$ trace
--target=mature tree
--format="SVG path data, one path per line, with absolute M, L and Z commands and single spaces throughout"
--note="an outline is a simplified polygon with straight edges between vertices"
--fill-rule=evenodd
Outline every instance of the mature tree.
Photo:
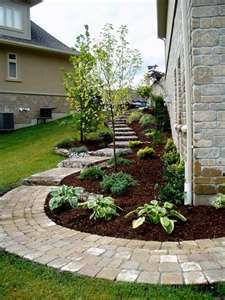
M 96 59 L 91 52 L 91 41 L 88 27 L 86 24 L 85 29 L 85 35 L 78 35 L 75 49 L 80 53 L 71 57 L 72 70 L 66 73 L 64 79 L 64 85 L 66 90 L 67 96 L 70 102 L 75 122 L 79 121 L 78 124 L 80 135 L 80 141 L 83 142 L 85 141 L 89 132 L 94 131 L 97 127 L 100 120 L 101 108 L 102 110 L 101 102 L 101 98 L 99 92 L 99 83 L 98 78 L 96 74 Z
M 99 41 L 95 46 L 95 52 L 97 61 L 99 78 L 102 82 L 101 89 L 101 96 L 107 112 L 109 112 L 112 125 L 113 137 L 113 151 L 115 163 L 115 171 L 117 168 L 116 152 L 115 133 L 115 118 L 124 111 L 124 109 L 128 102 L 129 89 L 135 76 L 141 65 L 141 57 L 139 51 L 135 49 L 131 49 L 127 40 L 128 29 L 127 26 L 121 26 L 116 32 L 112 24 L 106 24 L 101 32 Z
M 147 101 L 148 100 L 149 100 L 152 95 L 152 90 L 151 86 L 147 85 L 142 85 L 138 87 L 137 90 L 137 94 L 142 98 Z

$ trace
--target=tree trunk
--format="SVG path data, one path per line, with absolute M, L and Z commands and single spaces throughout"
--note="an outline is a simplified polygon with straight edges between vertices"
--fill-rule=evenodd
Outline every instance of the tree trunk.
M 113 150 L 114 166 L 114 171 L 117 172 L 117 162 L 116 149 L 115 134 L 115 124 L 113 108 L 114 107 L 110 106 L 111 114 L 112 129 L 113 133 Z

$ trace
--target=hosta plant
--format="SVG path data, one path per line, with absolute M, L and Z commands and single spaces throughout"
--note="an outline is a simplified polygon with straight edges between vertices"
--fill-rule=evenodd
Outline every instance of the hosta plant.
M 50 210 L 53 210 L 58 208 L 65 204 L 69 204 L 72 208 L 76 208 L 77 207 L 81 196 L 84 193 L 84 189 L 81 187 L 68 187 L 70 186 L 63 185 L 51 192 L 51 199 L 49 203 L 49 206 Z
M 218 195 L 214 201 L 213 201 L 212 205 L 217 209 L 221 208 L 225 208 L 225 194 L 218 194 Z
M 88 201 L 85 202 L 79 205 L 81 207 L 85 207 L 91 210 L 92 210 L 92 215 L 91 213 L 90 219 L 95 219 L 93 220 L 102 219 L 109 220 L 113 217 L 118 215 L 117 210 L 120 208 L 116 206 L 113 198 L 111 197 L 105 197 L 102 195 L 95 195 L 97 196 L 92 195 L 90 197 L 89 195 Z
M 92 166 L 87 168 L 86 168 L 82 170 L 79 176 L 79 179 L 82 180 L 88 179 L 93 180 L 95 180 L 102 179 L 104 175 L 104 172 L 100 166 Z
M 149 222 L 155 224 L 161 224 L 165 231 L 169 234 L 173 232 L 176 219 L 178 219 L 184 222 L 187 220 L 183 215 L 176 210 L 175 211 L 174 206 L 172 203 L 166 202 L 162 204 L 158 201 L 157 200 L 153 200 L 148 204 L 144 204 L 144 206 L 140 206 L 135 210 L 127 214 L 126 217 L 128 217 L 134 214 L 137 215 L 138 218 L 132 222 L 132 227 L 135 229 L 142 225 L 145 222 Z

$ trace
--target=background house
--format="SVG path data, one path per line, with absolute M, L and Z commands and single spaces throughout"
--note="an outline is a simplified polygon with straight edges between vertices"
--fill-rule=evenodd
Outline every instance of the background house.
M 173 137 L 179 151 L 185 160 L 186 178 L 185 190 L 186 194 L 186 204 L 208 204 L 218 192 L 224 191 L 225 177 L 225 1 L 221 0 L 157 0 L 158 18 L 158 37 L 165 40 L 166 72 L 166 99 L 170 116 Z
M 65 93 L 63 85 L 63 70 L 70 69 L 69 56 L 76 53 L 72 49 L 66 46 L 30 20 L 30 8 L 43 1 L 33 0 L 22 1 L 2 0 L 0 2 L 0 102 L 0 130 L 15 128 L 15 129 L 35 124 L 40 116 L 54 119 L 64 116 L 68 109 L 68 105 L 65 99 Z

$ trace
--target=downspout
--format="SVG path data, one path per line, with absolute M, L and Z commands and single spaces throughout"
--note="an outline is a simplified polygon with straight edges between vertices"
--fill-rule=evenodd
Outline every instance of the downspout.
M 186 119 L 187 141 L 187 158 L 185 168 L 185 198 L 184 205 L 192 205 L 193 201 L 192 196 L 192 179 L 193 173 L 192 175 L 193 156 L 192 133 L 192 97 L 191 92 L 192 88 L 191 81 L 191 71 L 189 59 L 189 47 L 188 40 L 189 42 L 188 31 L 188 27 L 187 18 L 188 14 L 187 9 L 187 4 L 186 0 L 181 0 L 182 21 L 183 33 L 184 60 L 185 76 L 185 80 L 186 102 Z

